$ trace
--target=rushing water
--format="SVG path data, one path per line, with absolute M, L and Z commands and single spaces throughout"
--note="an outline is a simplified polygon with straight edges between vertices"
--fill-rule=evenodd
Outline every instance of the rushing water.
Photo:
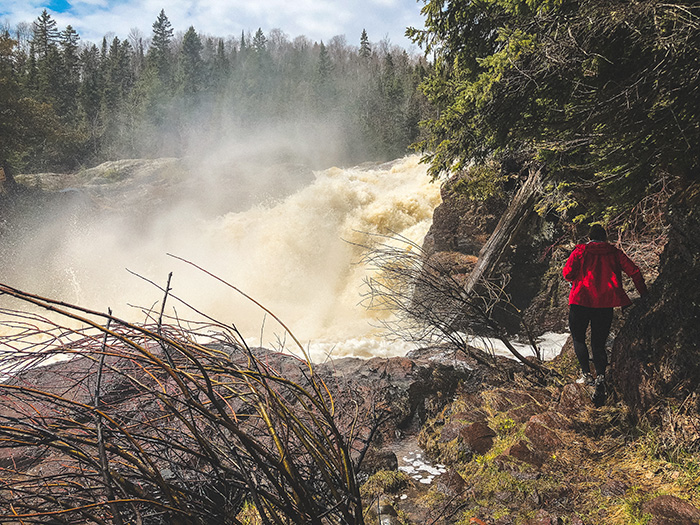
M 393 232 L 420 243 L 429 228 L 434 208 L 440 203 L 439 185 L 431 183 L 417 155 L 379 166 L 345 169 L 333 168 L 315 173 L 314 181 L 286 197 L 212 218 L 193 212 L 191 201 L 187 208 L 173 207 L 161 216 L 125 228 L 124 214 L 65 221 L 60 228 L 33 232 L 15 258 L 18 267 L 2 275 L 2 279 L 32 292 L 50 295 L 101 310 L 111 307 L 117 315 L 136 321 L 145 319 L 140 307 L 158 307 L 163 294 L 152 285 L 126 271 L 128 269 L 163 286 L 171 270 L 173 294 L 221 321 L 235 324 L 250 341 L 276 347 L 289 340 L 281 328 L 252 303 L 199 270 L 166 254 L 173 254 L 191 261 L 244 291 L 277 315 L 311 351 L 313 357 L 354 355 L 363 356 L 403 354 L 407 347 L 386 341 L 372 325 L 373 314 L 358 305 L 366 270 L 358 264 L 367 233 L 387 234 Z M 168 311 L 188 320 L 195 315 L 184 306 L 171 299 Z

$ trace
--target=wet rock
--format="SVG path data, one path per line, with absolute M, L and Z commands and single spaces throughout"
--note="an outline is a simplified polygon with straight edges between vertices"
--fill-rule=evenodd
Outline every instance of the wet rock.
M 442 202 L 434 211 L 432 224 L 429 231 L 424 240 L 424 249 L 430 254 L 438 252 L 457 252 L 468 255 L 478 255 L 481 248 L 495 228 L 507 205 L 503 199 L 492 198 L 485 201 L 472 200 L 458 194 L 455 190 L 455 186 L 459 183 L 460 177 L 455 177 L 442 186 L 441 190 Z
M 643 512 L 653 515 L 649 525 L 697 525 L 700 520 L 700 510 L 684 500 L 674 496 L 668 495 L 664 495 L 655 498 L 645 503 L 642 507 Z

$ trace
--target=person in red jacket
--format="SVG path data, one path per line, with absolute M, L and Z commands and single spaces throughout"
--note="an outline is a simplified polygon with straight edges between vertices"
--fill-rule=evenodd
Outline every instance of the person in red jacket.
M 581 376 L 576 382 L 591 385 L 604 385 L 606 368 L 608 363 L 605 347 L 612 323 L 614 307 L 626 307 L 632 303 L 622 286 L 622 271 L 631 277 L 637 290 L 642 297 L 647 294 L 647 288 L 640 270 L 622 251 L 607 242 L 606 230 L 599 224 L 594 224 L 590 229 L 588 243 L 577 245 L 569 257 L 563 269 L 563 277 L 572 284 L 569 296 L 569 325 L 576 355 L 582 371 Z M 593 362 L 596 374 L 595 382 L 590 372 L 589 356 L 586 344 L 586 331 L 589 323 L 591 327 L 591 343 Z

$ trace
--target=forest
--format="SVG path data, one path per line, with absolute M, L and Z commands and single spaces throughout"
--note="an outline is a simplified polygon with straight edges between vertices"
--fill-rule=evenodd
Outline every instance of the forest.
M 582 220 L 610 222 L 622 217 L 647 196 L 677 182 L 682 187 L 697 179 L 700 128 L 700 9 L 697 2 L 621 1 L 490 0 L 464 3 L 429 0 L 424 7 L 425 27 L 408 29 L 415 42 L 434 57 L 435 66 L 422 89 L 437 108 L 437 118 L 427 121 L 425 139 L 420 143 L 435 179 L 462 172 L 472 165 L 480 166 L 471 177 L 472 194 L 498 182 L 498 166 L 513 160 L 541 166 L 547 174 L 547 195 L 541 206 L 552 206 Z
M 302 136 L 312 127 L 327 129 L 334 138 L 335 163 L 397 159 L 419 136 L 419 122 L 431 113 L 430 105 L 417 88 L 431 67 L 423 57 L 413 56 L 384 40 L 373 44 L 364 30 L 355 46 L 348 43 L 345 36 L 335 36 L 327 42 L 313 42 L 301 35 L 292 40 L 278 28 L 226 38 L 202 35 L 192 26 L 183 32 L 174 30 L 164 10 L 154 20 L 152 34 L 147 36 L 134 28 L 126 38 L 105 35 L 100 45 L 83 41 L 70 25 L 61 30 L 46 9 L 36 20 L 0 29 L 0 106 L 4 115 L 0 122 L 0 160 L 11 173 L 75 169 L 122 158 L 178 156 L 224 136 L 248 136 L 278 127 Z

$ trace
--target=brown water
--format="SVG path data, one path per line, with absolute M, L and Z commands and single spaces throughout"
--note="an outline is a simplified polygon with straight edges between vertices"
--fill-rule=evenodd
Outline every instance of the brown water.
M 201 266 L 249 294 L 283 320 L 318 360 L 327 354 L 364 356 L 403 354 L 408 347 L 387 342 L 372 325 L 373 315 L 358 304 L 366 269 L 357 264 L 363 251 L 353 243 L 367 243 L 366 233 L 399 234 L 420 243 L 429 229 L 434 208 L 440 203 L 439 185 L 430 183 L 424 166 L 415 155 L 392 163 L 368 168 L 332 169 L 316 172 L 313 182 L 284 198 L 213 218 L 191 213 L 189 209 L 171 208 L 141 227 L 124 228 L 124 218 L 100 217 L 88 222 L 82 217 L 52 233 L 49 224 L 36 243 L 27 239 L 27 250 L 36 250 L 35 256 L 24 255 L 24 267 L 15 269 L 20 287 L 36 293 L 49 295 L 100 310 L 113 309 L 115 314 L 133 321 L 144 321 L 143 310 L 129 305 L 159 308 L 163 293 L 152 285 L 128 273 L 126 268 L 164 286 L 169 272 L 173 272 L 172 293 L 222 321 L 235 324 L 252 344 L 279 346 L 289 339 L 281 328 L 253 304 L 200 271 L 167 255 L 175 254 Z M 186 319 L 197 317 L 184 306 L 171 299 L 167 312 Z

